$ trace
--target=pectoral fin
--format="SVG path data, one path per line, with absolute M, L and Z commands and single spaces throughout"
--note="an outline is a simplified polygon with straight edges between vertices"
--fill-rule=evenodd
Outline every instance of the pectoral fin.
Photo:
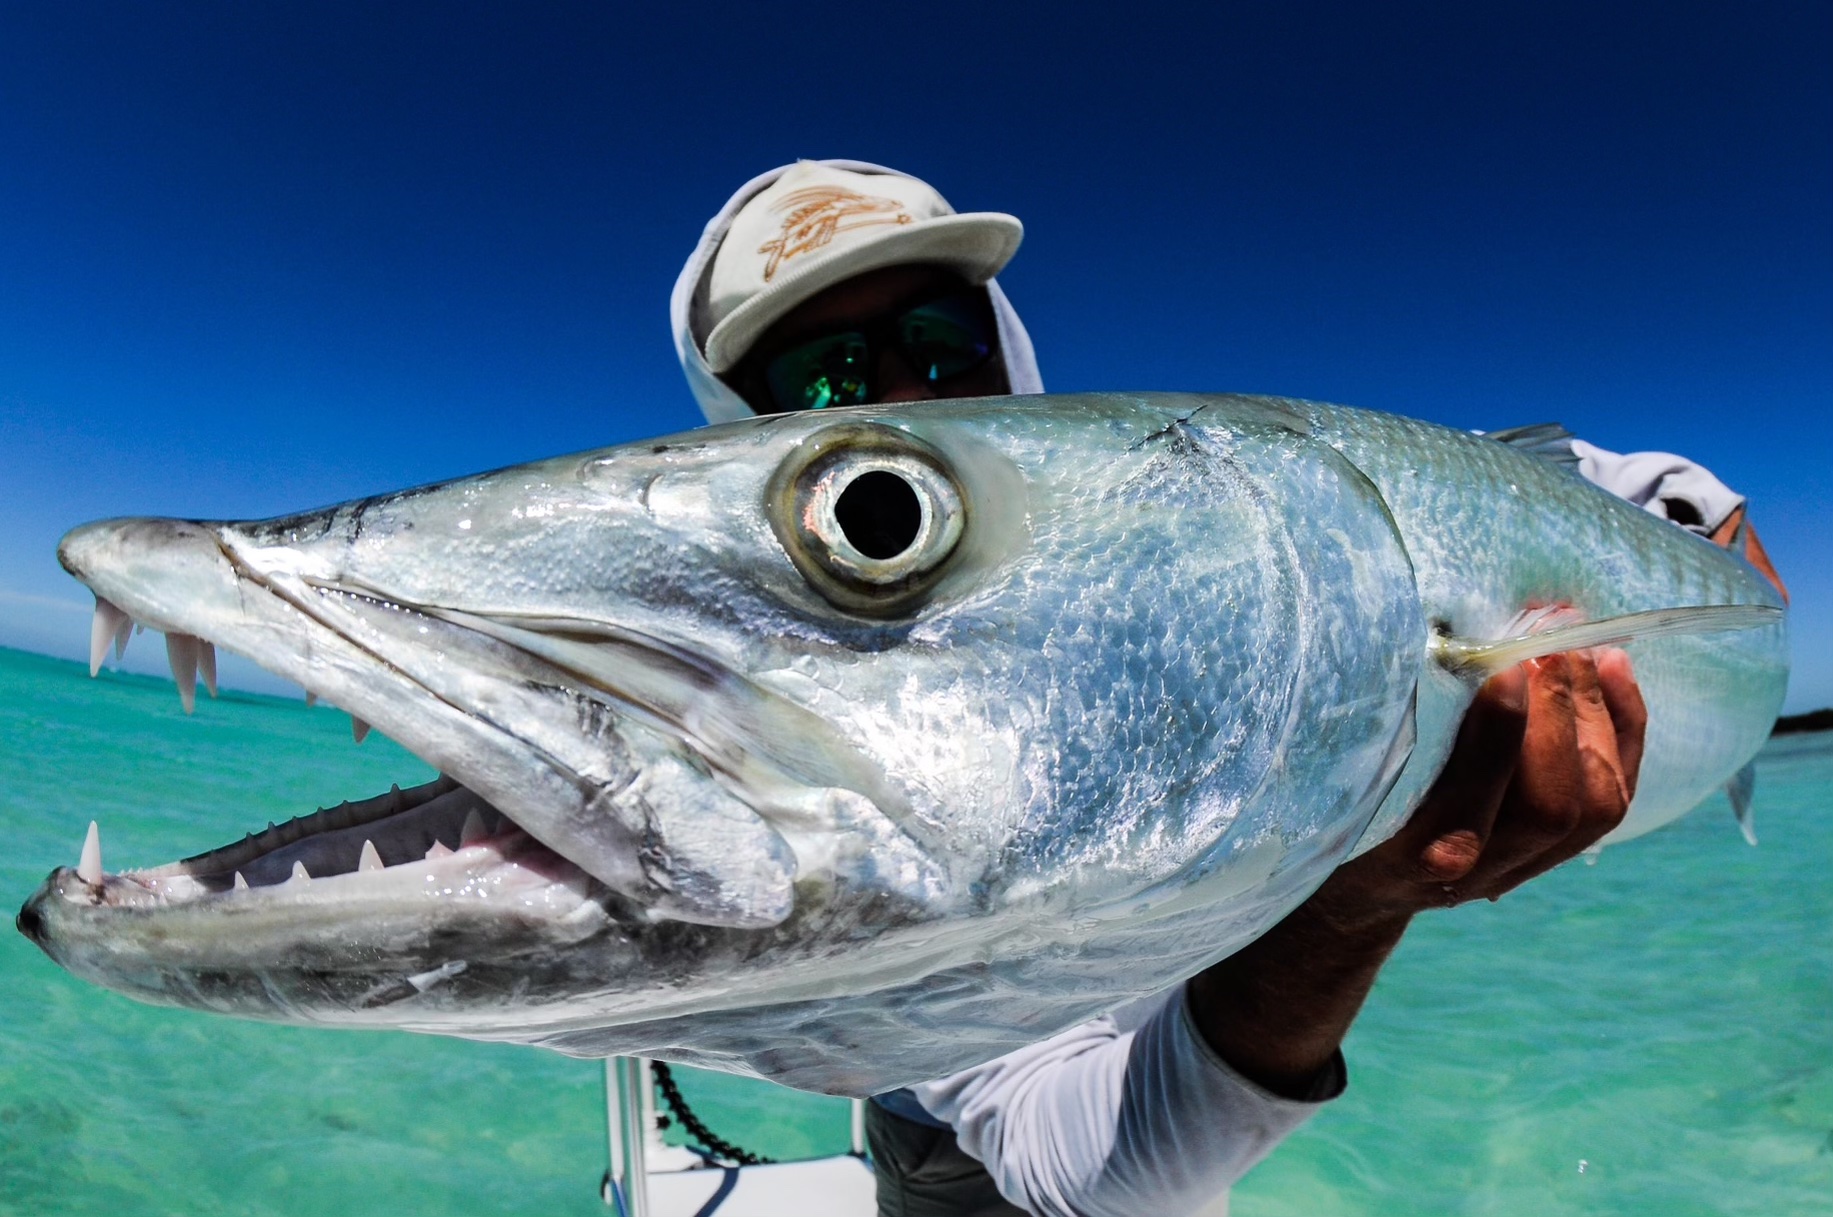
M 1727 783 L 1725 789 L 1742 835 L 1752 847 L 1759 843 L 1754 829 L 1753 801 L 1756 776 L 1754 762 L 1745 764 Z
M 1483 640 L 1444 635 L 1434 640 L 1434 657 L 1449 670 L 1478 682 L 1524 661 L 1546 655 L 1594 647 L 1620 645 L 1638 640 L 1675 635 L 1704 634 L 1761 628 L 1781 622 L 1785 611 L 1771 606 L 1738 604 L 1668 608 L 1561 625 L 1493 640 Z

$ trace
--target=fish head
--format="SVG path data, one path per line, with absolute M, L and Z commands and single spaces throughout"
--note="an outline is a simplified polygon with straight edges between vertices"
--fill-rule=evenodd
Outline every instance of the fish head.
M 121 874 L 59 869 L 21 915 L 21 926 L 66 968 L 136 996 L 253 1017 L 527 1040 L 592 1054 L 641 1051 L 858 1091 L 916 1079 L 1002 1047 L 911 1048 L 897 1064 L 833 1075 L 778 1063 L 753 1011 L 782 1011 L 776 1031 L 883 1009 L 889 992 L 914 1009 L 941 977 L 1056 961 L 1048 976 L 982 986 L 993 996 L 1029 985 L 1051 1000 L 1000 1034 L 1019 1043 L 1175 979 L 1275 920 L 1354 842 L 1340 809 L 1367 799 L 1368 756 L 1391 751 L 1409 696 L 1402 659 L 1348 655 L 1339 644 L 1344 624 L 1406 634 L 1393 585 L 1410 577 L 1386 522 L 1328 453 L 1306 452 L 1301 414 L 1240 398 L 1210 427 L 1189 426 L 1205 399 L 970 400 L 751 420 L 257 522 L 108 520 L 68 534 L 60 558 L 103 601 L 147 626 L 235 651 L 381 730 L 441 771 L 437 782 L 320 812 L 180 862 Z M 1087 968 L 1142 909 L 1169 902 L 1165 947 L 1137 969 Z M 1203 941 L 1188 924 L 1205 891 L 1237 900 L 1235 928 Z M 1309 740 L 1322 767 L 1297 783 L 1286 770 Z M 873 1057 L 843 1035 L 821 1054 Z

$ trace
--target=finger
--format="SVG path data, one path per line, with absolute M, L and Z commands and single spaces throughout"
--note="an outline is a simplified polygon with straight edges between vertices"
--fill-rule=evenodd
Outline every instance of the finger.
M 1790 602 L 1790 594 L 1773 565 L 1753 526 L 1746 526 L 1746 535 L 1745 558 L 1773 584 L 1786 604 Z
M 1504 870 L 1498 877 L 1499 891 L 1506 891 L 1577 856 L 1619 825 L 1628 808 L 1630 790 L 1618 752 L 1618 733 L 1604 694 L 1595 656 L 1577 652 L 1567 657 L 1573 730 L 1572 750 L 1565 761 L 1570 807 L 1523 808 L 1530 820 L 1537 817 L 1547 830 L 1546 838 L 1538 843 L 1537 852 Z M 1551 834 L 1557 823 L 1570 820 L 1569 829 L 1555 839 Z M 1549 783 L 1547 790 L 1559 789 Z
M 1613 829 L 1627 807 L 1630 792 L 1618 748 L 1619 736 L 1603 691 L 1596 655 L 1589 653 L 1572 657 L 1573 700 L 1580 785 L 1579 824 L 1574 831 L 1588 833 L 1599 819 L 1607 819 Z
M 1744 522 L 1746 509 L 1744 505 L 1740 505 L 1731 512 L 1711 534 L 1709 538 L 1713 543 L 1723 548 L 1730 548 L 1735 543 L 1739 528 Z
M 1407 856 L 1417 859 L 1425 881 L 1450 884 L 1464 878 L 1475 867 L 1489 840 L 1500 806 L 1514 778 L 1523 735 L 1528 721 L 1528 683 L 1526 673 L 1517 667 L 1491 678 L 1479 691 L 1463 721 L 1447 764 L 1427 797 L 1409 823 L 1405 832 Z
M 1464 894 L 1495 897 L 1514 886 L 1535 862 L 1565 839 L 1578 824 L 1583 785 L 1582 770 L 1577 757 L 1577 717 L 1573 693 L 1573 656 L 1558 653 L 1529 663 L 1527 723 L 1513 782 L 1505 796 L 1479 873 L 1473 875 Z
M 1637 786 L 1644 748 L 1648 714 L 1647 707 L 1635 678 L 1631 659 L 1627 652 L 1613 648 L 1601 652 L 1598 657 L 1598 674 L 1602 693 L 1616 731 L 1618 753 L 1629 794 L 1632 799 Z

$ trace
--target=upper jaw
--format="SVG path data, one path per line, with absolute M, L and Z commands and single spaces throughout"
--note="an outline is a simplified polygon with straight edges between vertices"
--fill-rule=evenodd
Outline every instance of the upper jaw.
M 253 546 L 239 526 L 156 519 L 125 519 L 84 526 L 67 535 L 59 551 L 65 566 L 116 611 L 154 628 L 223 644 L 386 731 L 392 738 L 481 797 L 480 804 L 553 850 L 548 859 L 620 893 L 651 914 L 671 915 L 669 880 L 644 853 L 643 825 L 617 813 L 617 799 L 640 775 L 631 740 L 645 740 L 650 757 L 675 745 L 652 712 L 647 724 L 611 711 L 548 660 L 443 615 L 339 587 L 311 547 Z M 172 878 L 158 894 L 169 899 L 185 885 Z M 212 882 L 229 883 L 226 869 Z M 444 844 L 457 849 L 456 832 Z
M 199 638 L 234 651 L 368 723 L 381 724 L 391 737 L 443 773 L 450 774 L 525 827 L 535 827 L 518 813 L 581 800 L 575 776 L 545 762 L 518 739 L 467 704 L 453 684 L 465 680 L 467 655 L 425 648 L 424 671 L 412 671 L 381 629 L 364 628 L 356 613 L 342 613 L 351 621 L 334 623 L 338 593 L 312 588 L 294 573 L 254 571 L 238 559 L 222 526 L 167 519 L 119 519 L 82 526 L 65 536 L 58 553 L 65 567 L 104 600 L 148 628 Z M 386 622 L 390 609 L 377 603 L 370 619 Z M 460 648 L 465 640 L 454 630 L 448 641 Z M 413 630 L 413 624 L 396 619 L 397 629 Z

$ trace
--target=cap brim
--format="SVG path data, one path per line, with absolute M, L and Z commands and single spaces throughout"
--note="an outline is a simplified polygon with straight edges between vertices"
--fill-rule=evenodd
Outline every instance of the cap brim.
M 816 256 L 791 269 L 725 317 L 707 336 L 703 354 L 714 373 L 726 373 L 772 324 L 807 299 L 844 280 L 892 265 L 931 263 L 953 267 L 978 286 L 993 278 L 1015 254 L 1024 234 L 1021 221 L 1004 213 L 970 213 L 941 217 L 883 231 L 833 252 Z

